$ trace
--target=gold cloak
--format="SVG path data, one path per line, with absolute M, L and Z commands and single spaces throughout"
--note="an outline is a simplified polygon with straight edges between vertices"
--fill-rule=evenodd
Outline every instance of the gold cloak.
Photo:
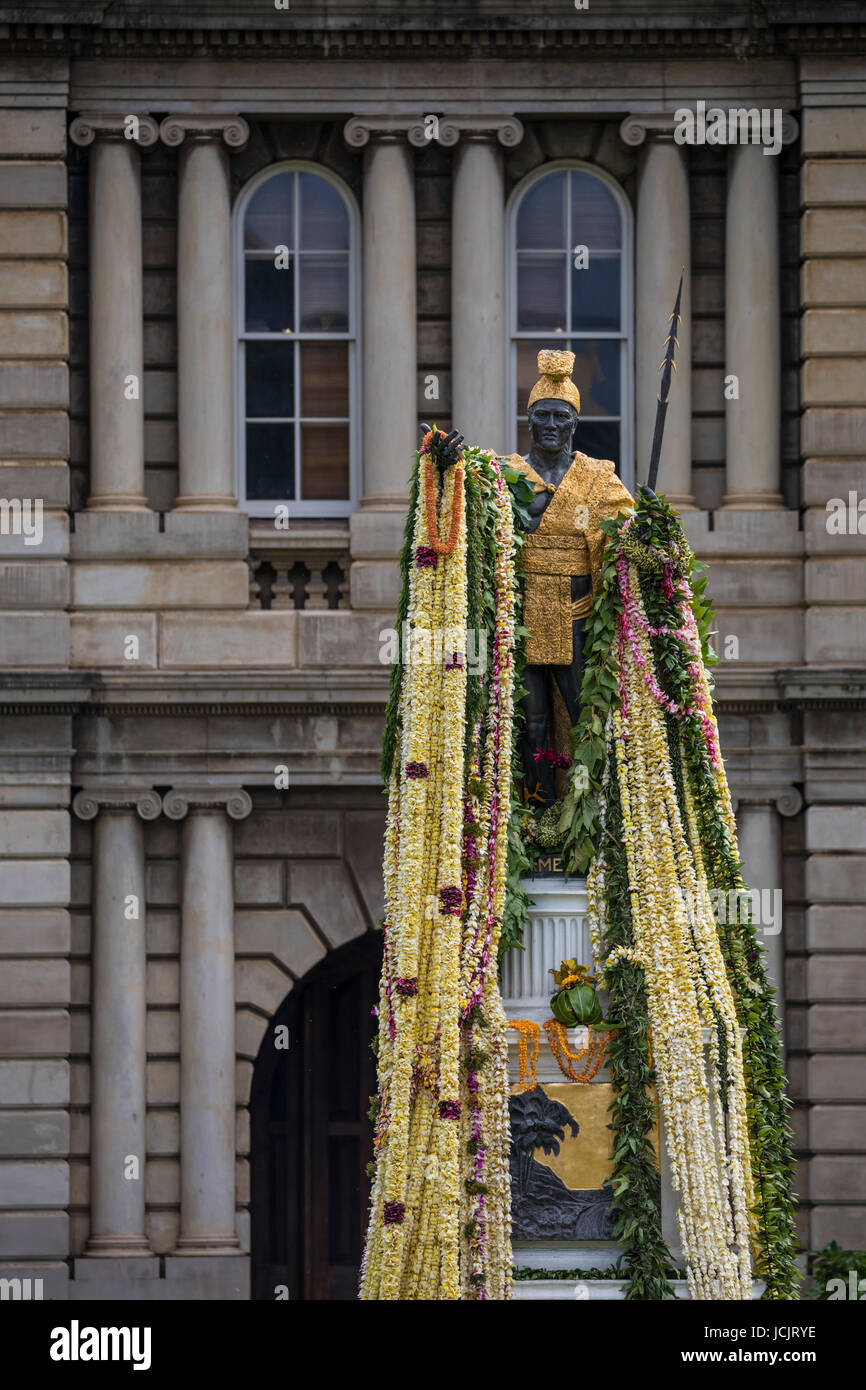
M 568 665 L 573 659 L 573 621 L 588 616 L 592 600 L 591 594 L 572 602 L 571 578 L 590 574 L 594 590 L 607 540 L 599 522 L 634 506 L 633 499 L 616 474 L 613 461 L 596 460 L 576 450 L 571 465 L 558 486 L 548 485 L 520 455 L 512 455 L 507 461 L 526 475 L 537 492 L 547 490 L 554 493 L 535 532 L 526 536 L 520 555 L 525 576 L 523 623 L 529 634 L 526 640 L 526 661 L 533 665 Z

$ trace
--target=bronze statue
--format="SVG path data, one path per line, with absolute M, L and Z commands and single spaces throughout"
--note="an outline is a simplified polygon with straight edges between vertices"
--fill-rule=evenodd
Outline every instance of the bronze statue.
M 520 744 L 525 800 L 542 807 L 556 801 L 555 755 L 569 754 L 567 737 L 557 736 L 554 719 L 556 692 L 561 696 L 569 726 L 577 723 L 583 670 L 583 631 L 606 541 L 599 522 L 633 506 L 633 499 L 620 480 L 611 461 L 594 459 L 570 447 L 580 408 L 580 395 L 571 377 L 575 355 L 569 351 L 545 350 L 538 353 L 539 380 L 530 392 L 528 413 L 531 447 L 528 456 L 512 455 L 508 462 L 524 473 L 535 488 L 521 557 L 525 576 L 523 624 L 527 630 L 524 709 L 525 722 Z M 442 468 L 455 461 L 464 437 L 453 430 L 449 435 L 436 434 L 430 442 L 431 454 Z

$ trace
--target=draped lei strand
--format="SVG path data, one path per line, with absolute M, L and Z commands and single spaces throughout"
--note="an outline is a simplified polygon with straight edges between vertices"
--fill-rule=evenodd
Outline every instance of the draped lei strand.
M 374 1182 L 361 1281 L 363 1299 L 484 1299 L 509 1297 L 511 1263 L 508 1164 L 508 1091 L 506 1026 L 495 966 L 504 900 L 513 716 L 514 540 L 509 492 L 494 458 L 480 450 L 466 449 L 462 464 L 447 470 L 437 490 L 428 454 L 423 453 L 408 572 L 408 628 L 413 636 L 449 635 L 448 651 L 425 662 L 405 659 L 399 698 L 400 739 L 390 782 L 384 865 L 386 915 L 384 964 L 380 991 Z M 493 493 L 496 521 L 492 586 L 496 609 L 487 713 L 467 732 L 473 747 L 466 745 L 467 548 L 484 540 L 467 534 L 464 488 L 466 468 L 474 468 L 482 488 Z

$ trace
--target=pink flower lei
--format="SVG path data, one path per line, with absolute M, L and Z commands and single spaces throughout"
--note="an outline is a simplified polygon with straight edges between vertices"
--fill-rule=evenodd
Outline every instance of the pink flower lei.
M 626 645 L 639 669 L 644 683 L 655 701 L 665 710 L 678 718 L 693 717 L 699 721 L 708 755 L 713 766 L 717 768 L 722 765 L 715 726 L 700 679 L 702 672 L 700 638 L 692 607 L 693 592 L 686 578 L 682 576 L 671 589 L 670 597 L 678 593 L 677 607 L 681 617 L 680 627 L 674 628 L 666 626 L 652 627 L 642 612 L 630 582 L 628 558 L 618 550 L 616 564 L 622 607 L 618 625 L 619 689 L 623 734 L 628 735 L 628 704 L 626 691 L 624 658 Z M 682 643 L 691 659 L 686 667 L 690 680 L 691 702 L 683 707 L 666 695 L 659 684 L 654 671 L 647 663 L 637 638 L 637 628 L 651 636 L 670 636 Z M 630 526 L 633 518 L 629 518 L 623 526 L 623 532 Z

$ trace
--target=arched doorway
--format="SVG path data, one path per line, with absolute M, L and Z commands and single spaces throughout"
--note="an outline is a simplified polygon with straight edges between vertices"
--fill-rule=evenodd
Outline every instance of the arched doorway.
M 376 1091 L 376 1064 L 370 1045 L 377 1027 L 370 1010 L 377 1001 L 382 947 L 381 932 L 372 932 L 329 956 L 291 991 L 269 1024 L 256 1061 L 251 1094 L 251 1198 L 252 1298 L 273 1301 L 277 1286 L 286 1285 L 291 1299 L 334 1300 L 355 1299 L 366 1220 L 370 1184 L 364 1170 L 372 1155 L 372 1126 L 367 1116 L 370 1095 Z M 275 1047 L 276 1028 L 287 1027 L 289 1048 Z

